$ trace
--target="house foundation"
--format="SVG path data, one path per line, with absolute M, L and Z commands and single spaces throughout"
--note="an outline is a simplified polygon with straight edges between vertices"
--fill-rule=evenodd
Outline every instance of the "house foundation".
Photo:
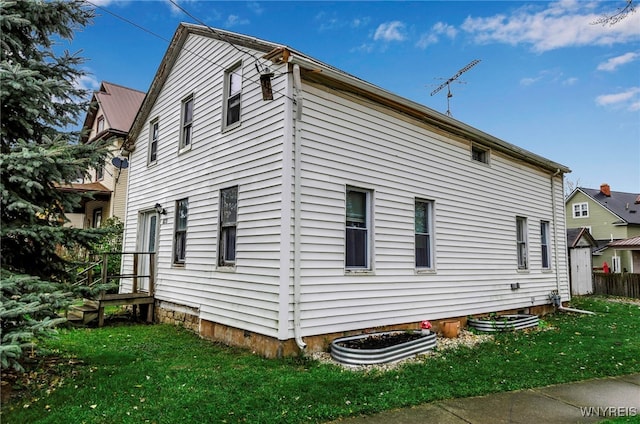
M 156 302 L 155 315 L 157 322 L 181 326 L 197 334 L 204 339 L 222 343 L 230 346 L 242 348 L 267 358 L 278 358 L 296 356 L 302 354 L 294 339 L 281 340 L 268 336 L 210 321 L 199 318 L 199 309 L 162 301 Z M 349 331 L 302 337 L 307 345 L 305 350 L 309 353 L 327 351 L 332 341 L 337 338 L 368 333 L 403 330 L 413 330 L 420 329 L 420 322 L 373 327 Z M 508 314 L 529 314 L 541 316 L 554 312 L 555 308 L 550 304 L 525 308 L 505 310 L 494 312 L 501 315 Z M 467 317 L 450 317 L 431 321 L 434 331 L 442 332 L 442 322 L 452 320 L 459 320 L 461 329 L 467 326 Z M 489 315 L 489 313 L 472 315 L 477 318 Z

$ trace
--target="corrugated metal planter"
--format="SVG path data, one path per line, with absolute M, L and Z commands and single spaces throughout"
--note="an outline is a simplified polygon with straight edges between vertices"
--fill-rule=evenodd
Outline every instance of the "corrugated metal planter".
M 539 317 L 535 315 L 519 314 L 514 314 L 512 315 L 502 315 L 480 319 L 469 318 L 467 321 L 468 325 L 480 331 L 489 332 L 494 332 L 511 331 L 538 326 L 539 322 Z
M 331 343 L 330 352 L 333 359 L 339 362 L 352 365 L 366 365 L 392 362 L 404 359 L 417 354 L 424 353 L 432 349 L 436 346 L 436 335 L 433 331 L 428 334 L 422 334 L 421 331 L 391 331 L 387 332 L 373 333 L 344 337 L 336 339 Z M 367 348 L 357 348 L 358 345 L 366 346 L 368 341 L 374 340 L 377 338 L 394 338 L 395 335 L 401 338 L 402 335 L 408 335 L 411 340 L 406 341 L 384 347 L 371 349 Z

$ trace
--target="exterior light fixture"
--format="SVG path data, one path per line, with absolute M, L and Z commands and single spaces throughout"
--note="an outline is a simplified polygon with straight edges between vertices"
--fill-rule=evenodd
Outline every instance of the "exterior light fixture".
M 155 210 L 158 214 L 165 215 L 167 214 L 166 210 L 164 209 L 160 203 L 156 203 L 154 207 Z

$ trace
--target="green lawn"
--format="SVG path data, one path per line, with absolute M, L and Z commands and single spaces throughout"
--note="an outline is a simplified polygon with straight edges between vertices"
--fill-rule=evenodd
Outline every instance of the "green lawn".
M 572 306 L 597 312 L 596 316 L 561 313 L 543 318 L 552 329 L 496 335 L 495 340 L 470 349 L 462 348 L 388 371 L 355 372 L 305 359 L 266 360 L 246 352 L 205 341 L 186 331 L 167 325 L 125 325 L 92 329 L 63 330 L 57 339 L 47 341 L 46 348 L 65 360 L 48 363 L 46 384 L 35 375 L 23 398 L 13 400 L 2 408 L 2 422 L 13 423 L 179 423 L 221 423 L 226 422 L 273 423 L 320 422 L 354 414 L 365 414 L 452 397 L 464 397 L 600 377 L 640 372 L 640 305 L 609 302 L 599 298 L 580 298 L 573 301 Z

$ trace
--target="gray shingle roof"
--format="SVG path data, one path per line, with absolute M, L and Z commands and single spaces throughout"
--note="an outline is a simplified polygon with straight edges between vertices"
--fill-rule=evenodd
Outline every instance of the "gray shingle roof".
M 640 194 L 612 191 L 610 197 L 605 196 L 599 189 L 579 188 L 579 190 L 619 217 L 624 223 L 640 225 Z

